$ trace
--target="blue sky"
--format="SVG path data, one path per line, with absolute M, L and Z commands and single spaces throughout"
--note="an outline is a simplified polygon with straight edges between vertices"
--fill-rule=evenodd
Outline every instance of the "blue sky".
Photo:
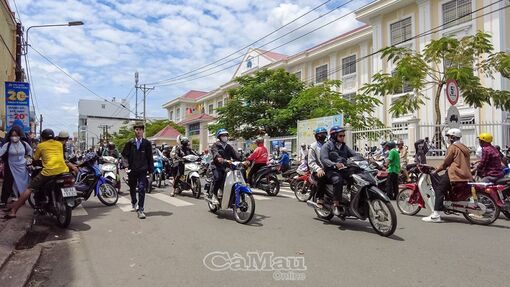
M 30 31 L 30 44 L 96 93 L 105 98 L 126 99 L 134 84 L 134 71 L 140 72 L 140 83 L 148 83 L 170 78 L 193 70 L 231 53 L 289 22 L 324 2 L 325 0 L 268 1 L 264 0 L 200 0 L 176 1 L 154 0 L 114 0 L 110 1 L 76 0 L 9 0 L 13 11 L 16 3 L 24 26 L 61 23 L 77 20 L 85 22 L 85 26 L 36 29 Z M 38 112 L 45 116 L 45 126 L 60 130 L 65 129 L 72 133 L 77 130 L 78 115 L 77 104 L 79 99 L 100 99 L 74 82 L 63 73 L 40 57 L 35 51 L 29 50 L 29 58 Z M 192 89 L 208 91 L 230 80 L 234 71 L 235 67 L 198 80 L 181 82 L 172 85 L 157 87 L 148 98 L 148 116 L 165 116 L 166 112 L 161 108 L 162 104 Z M 370 2 L 369 0 L 354 1 L 311 24 L 267 46 L 262 46 L 267 42 L 325 13 L 347 1 L 332 0 L 326 5 L 276 34 L 253 46 L 269 50 Z M 290 55 L 350 30 L 360 25 L 351 14 L 341 20 L 274 51 Z M 134 97 L 129 97 L 133 112 L 135 103 Z M 224 67 L 233 65 L 240 60 L 227 63 Z M 223 68 L 217 68 L 203 74 L 208 74 Z

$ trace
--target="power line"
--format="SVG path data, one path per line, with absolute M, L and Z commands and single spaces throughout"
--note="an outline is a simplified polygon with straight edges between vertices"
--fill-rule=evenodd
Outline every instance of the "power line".
M 113 104 L 114 105 L 122 107 L 126 109 L 128 108 L 126 106 L 122 104 L 118 104 L 109 100 L 106 98 L 99 95 L 85 85 L 65 71 L 65 70 L 58 65 L 54 63 L 51 59 L 43 54 L 33 47 L 33 46 L 29 45 L 29 47 L 37 53 L 48 62 L 54 66 L 63 73 L 69 78 L 97 97 Z M 133 110 L 127 109 L 131 112 L 130 113 L 134 114 Z
M 316 10 L 320 8 L 333 0 L 327 0 L 309 11 L 296 18 L 268 34 L 241 48 L 230 54 L 212 62 L 190 71 L 176 76 L 171 78 L 149 83 L 149 85 L 155 85 L 159 84 L 163 82 L 174 80 L 190 74 L 197 71 L 215 64 L 241 52 L 245 49 L 250 47 L 274 34 L 286 27 L 292 24 Z
M 114 117 L 118 115 L 122 110 L 122 107 L 117 107 L 117 109 L 112 113 L 112 117 Z M 124 101 L 128 102 L 128 100 L 127 100 L 130 96 L 133 91 L 134 91 L 134 87 L 132 88 L 131 89 L 128 94 L 124 99 L 125 100 L 121 100 L 121 104 Z
M 278 46 L 264 52 L 260 55 L 264 55 L 281 47 L 282 47 L 309 35 L 321 29 L 354 13 L 354 10 L 322 25 L 298 37 L 292 39 Z M 190 79 L 183 79 L 168 83 L 157 85 L 155 87 L 165 86 L 184 83 L 204 78 L 221 72 L 229 69 L 233 67 L 237 66 L 242 62 L 237 62 L 232 65 L 222 69 L 213 72 L 202 76 Z M 355 0 L 350 0 L 342 5 L 346 5 Z M 277 39 L 265 44 L 266 45 L 276 41 Z M 232 60 L 224 63 L 232 62 Z M 322 14 L 319 18 L 323 16 Z M 196 73 L 199 74 L 201 73 Z
M 18 18 L 20 22 L 24 22 L 21 20 L 21 15 L 18 9 L 18 7 L 16 1 L 17 0 L 12 0 L 14 4 L 17 15 Z

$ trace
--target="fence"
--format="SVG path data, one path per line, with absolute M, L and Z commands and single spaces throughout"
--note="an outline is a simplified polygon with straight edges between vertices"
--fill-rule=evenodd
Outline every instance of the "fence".
M 414 142 L 419 139 L 428 139 L 431 147 L 429 151 L 429 155 L 436 156 L 441 156 L 445 154 L 446 150 L 445 133 L 448 129 L 447 125 L 422 124 L 416 119 L 412 119 L 407 122 L 396 125 L 390 128 L 374 129 L 361 129 L 352 131 L 352 139 L 353 147 L 361 152 L 365 152 L 367 148 L 378 147 L 381 141 L 402 139 L 409 148 L 410 153 L 414 155 Z M 484 122 L 476 124 L 462 124 L 460 128 L 463 134 L 462 142 L 474 153 L 479 145 L 477 137 L 480 133 L 485 132 L 492 134 L 494 138 L 493 145 L 499 145 L 504 151 L 508 149 L 508 145 L 510 145 L 510 123 L 495 123 Z

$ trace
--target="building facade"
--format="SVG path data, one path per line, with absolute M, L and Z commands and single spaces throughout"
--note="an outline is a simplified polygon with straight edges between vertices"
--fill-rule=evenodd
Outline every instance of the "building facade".
M 131 120 L 130 115 L 129 102 L 124 100 L 115 102 L 117 101 L 84 100 L 80 99 L 78 105 L 79 116 L 78 131 L 78 144 L 80 149 L 83 150 L 88 149 L 95 146 L 101 142 L 109 139 L 109 136 L 116 132 L 118 132 L 121 127 L 129 124 Z M 121 105 L 125 107 L 124 109 Z
M 209 123 L 214 122 L 215 108 L 224 105 L 228 98 L 227 90 L 236 86 L 234 81 L 235 77 L 252 73 L 261 68 L 283 68 L 308 84 L 316 84 L 328 79 L 342 81 L 341 91 L 346 99 L 351 97 L 366 83 L 370 82 L 372 75 L 378 72 L 392 73 L 392 64 L 381 59 L 379 54 L 371 55 L 382 48 L 396 44 L 416 50 L 422 50 L 431 40 L 446 36 L 461 37 L 483 31 L 491 35 L 495 51 L 510 52 L 510 8 L 503 9 L 510 1 L 476 0 L 377 0 L 355 11 L 357 20 L 361 22 L 360 27 L 292 56 L 288 56 L 256 49 L 249 49 L 231 81 L 208 93 L 201 92 L 201 96 L 191 99 L 185 95 L 162 106 L 168 110 L 169 118 L 177 122 L 184 121 L 188 118 L 209 118 L 200 122 L 200 129 L 193 120 L 191 130 L 200 132 L 200 148 L 204 148 L 214 140 L 206 128 Z M 397 118 L 388 113 L 392 101 L 411 91 L 404 86 L 401 92 L 385 98 L 374 114 L 388 127 L 406 125 L 413 119 L 423 124 L 431 124 L 435 122 L 434 103 L 434 88 L 429 88 L 424 92 L 426 97 L 425 104 L 413 113 Z M 484 122 L 509 122 L 509 113 L 488 105 L 479 109 L 471 108 L 461 100 L 457 105 L 460 113 L 460 123 L 473 125 Z M 494 79 L 481 76 L 483 86 L 499 90 L 510 90 L 510 81 L 498 75 Z M 445 116 L 449 105 L 444 94 L 440 100 L 441 114 Z M 509 137 L 508 131 L 502 128 L 493 132 L 496 138 L 505 139 Z M 194 106 L 198 107 L 189 114 L 185 113 L 186 109 Z M 478 131 L 466 131 L 473 134 Z
M 16 59 L 16 23 L 13 12 L 10 8 L 7 0 L 0 0 L 0 96 L 0 127 L 5 130 L 5 121 L 6 117 L 5 106 L 5 81 L 15 81 Z

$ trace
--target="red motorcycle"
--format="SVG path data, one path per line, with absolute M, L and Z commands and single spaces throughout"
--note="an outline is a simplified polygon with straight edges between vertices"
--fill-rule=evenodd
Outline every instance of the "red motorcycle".
M 305 202 L 309 200 L 312 196 L 312 188 L 311 188 L 313 183 L 312 181 L 312 177 L 310 172 L 304 173 L 306 174 L 296 176 L 296 186 L 294 190 L 295 195 L 299 202 Z
M 476 183 L 463 183 L 455 184 L 451 190 L 445 194 L 444 211 L 447 214 L 461 214 L 470 222 L 474 224 L 488 225 L 493 223 L 499 216 L 501 207 L 503 203 L 495 197 L 495 193 L 492 189 L 490 184 L 474 182 Z M 419 165 L 418 168 L 422 172 L 417 183 L 405 184 L 405 188 L 399 192 L 396 199 L 398 208 L 400 212 L 406 215 L 415 215 L 423 208 L 428 208 L 433 211 L 435 199 L 435 193 L 433 188 L 432 181 L 437 179 L 437 175 L 430 174 L 436 168 L 426 165 Z

